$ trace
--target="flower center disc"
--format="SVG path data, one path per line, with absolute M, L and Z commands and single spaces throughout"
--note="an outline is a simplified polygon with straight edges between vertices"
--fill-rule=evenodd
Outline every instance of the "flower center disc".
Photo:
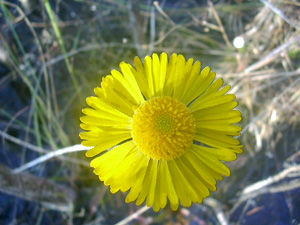
M 133 116 L 132 131 L 132 137 L 137 147 L 145 154 L 154 159 L 161 160 L 166 160 L 166 161 L 174 159 L 184 154 L 193 143 L 195 131 L 195 125 L 194 118 L 187 107 L 182 103 L 176 99 L 166 96 L 164 97 L 156 97 L 149 100 L 144 103 L 136 109 Z

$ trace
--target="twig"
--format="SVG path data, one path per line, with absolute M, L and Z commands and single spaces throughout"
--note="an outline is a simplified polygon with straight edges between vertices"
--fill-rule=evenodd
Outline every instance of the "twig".
M 3 131 L 5 134 L 11 126 L 18 117 L 26 111 L 27 111 L 29 107 L 27 106 L 25 107 L 20 110 L 14 115 L 12 116 L 10 120 L 5 127 L 5 129 Z M 3 146 L 5 143 L 5 139 L 6 138 L 2 137 Z
M 26 173 L 14 174 L 11 169 L 4 165 L 0 163 L 0 191 L 26 199 L 32 201 L 40 202 L 43 206 L 53 210 L 56 210 L 64 212 L 73 212 L 73 202 L 75 198 L 75 193 L 73 189 L 58 185 L 54 183 L 43 178 L 37 177 Z
M 158 1 L 154 1 L 153 4 L 161 15 L 171 22 L 171 24 L 175 26 L 176 25 L 174 21 L 166 14 L 160 6 Z
M 265 0 L 260 0 L 275 13 L 279 16 L 286 22 L 290 25 L 294 27 L 299 29 L 300 27 L 299 25 L 293 22 L 284 14 L 279 9 L 269 2 Z
M 270 177 L 264 180 L 258 182 L 254 184 L 248 186 L 243 190 L 241 195 L 239 199 L 232 209 L 230 210 L 230 214 L 236 210 L 243 202 L 248 201 L 260 195 L 267 193 L 274 193 L 287 191 L 295 189 L 300 187 L 300 179 L 294 179 L 293 181 L 282 183 L 277 185 L 269 186 L 271 185 L 278 182 L 283 180 L 293 173 L 298 172 L 298 176 L 300 176 L 299 174 L 300 170 L 300 166 L 295 166 L 286 169 L 278 174 Z
M 135 219 L 139 216 L 145 212 L 149 209 L 151 208 L 149 207 L 145 206 L 141 208 L 137 211 L 124 219 L 114 225 L 124 225 L 128 224 L 131 221 Z
M 150 35 L 149 48 L 149 52 L 153 52 L 154 47 L 154 43 L 156 34 L 156 25 L 155 10 L 153 6 L 151 6 L 150 17 Z
M 243 202 L 248 201 L 246 202 L 250 201 L 258 196 L 269 193 L 271 194 L 275 193 L 282 192 L 290 191 L 295 189 L 300 188 L 300 179 L 295 179 L 295 180 L 277 185 L 272 186 L 265 188 L 260 189 L 255 192 L 251 193 L 252 194 L 242 195 L 240 198 L 234 206 L 230 211 L 230 214 L 236 210 Z
M 228 78 L 238 78 L 247 76 L 252 80 L 263 80 L 271 78 L 282 77 L 287 77 L 287 78 L 300 75 L 300 67 L 299 69 L 291 71 L 286 72 L 284 71 L 278 71 L 278 72 L 273 69 L 269 69 L 265 70 L 254 71 L 247 73 L 242 72 L 240 73 L 223 73 L 225 74 L 219 73 L 220 76 Z
M 229 224 L 224 212 L 223 211 L 221 206 L 223 205 L 215 199 L 210 197 L 210 198 L 205 199 L 205 204 L 206 204 L 212 208 L 212 209 L 215 213 L 220 225 L 227 225 Z
M 79 144 L 77 145 L 71 146 L 53 151 L 46 154 L 45 155 L 35 159 L 13 170 L 13 173 L 19 173 L 24 171 L 25 170 L 35 166 L 48 160 L 54 157 L 73 152 L 84 151 L 89 149 L 91 148 L 83 146 Z
M 27 142 L 19 139 L 8 134 L 0 130 L 0 136 L 2 136 L 2 138 L 6 139 L 16 144 L 24 147 L 31 150 L 41 153 L 48 153 L 49 150 L 47 150 L 43 148 L 37 146 Z M 64 160 L 74 162 L 82 165 L 87 166 L 88 163 L 82 162 L 76 159 L 68 158 L 66 157 L 68 156 L 60 156 L 58 157 L 62 157 Z M 86 150 L 89 148 L 83 147 L 82 146 L 82 150 Z M 55 157 L 54 155 L 53 157 Z
M 145 50 L 144 48 L 138 48 L 138 46 L 143 45 L 143 39 L 144 39 L 142 31 L 140 22 L 138 16 L 139 18 L 139 5 L 137 0 L 129 0 L 127 4 L 129 17 L 129 26 L 131 27 L 133 39 L 135 45 L 139 56 L 144 56 Z
M 274 176 L 272 176 L 266 179 L 253 184 L 243 189 L 242 195 L 247 195 L 255 192 L 272 184 L 280 181 L 284 179 L 290 174 L 296 172 L 300 172 L 300 166 L 294 166 L 284 170 L 278 174 Z
M 37 146 L 21 140 L 6 133 L 0 130 L 0 136 L 4 137 L 3 138 L 8 140 L 14 143 L 27 148 L 37 152 L 44 153 L 48 152 L 44 149 Z
M 291 40 L 275 49 L 269 54 L 259 61 L 251 65 L 247 68 L 245 69 L 245 73 L 247 73 L 258 69 L 268 64 L 274 60 L 281 52 L 293 44 L 299 42 L 300 40 L 300 35 L 298 35 Z
M 242 134 L 245 134 L 250 127 L 254 124 L 258 122 L 260 120 L 264 118 L 264 117 L 272 106 L 279 101 L 279 99 L 283 97 L 287 92 L 291 90 L 291 88 L 295 87 L 300 82 L 300 78 L 298 78 L 289 86 L 281 93 L 277 96 L 278 97 L 273 98 L 272 102 L 258 115 L 251 120 L 247 125 L 243 127 Z
M 167 37 L 177 29 L 180 27 L 176 25 L 175 26 L 171 26 L 173 27 L 171 28 L 163 35 L 161 35 L 161 36 L 158 40 L 153 43 L 154 46 L 161 44 Z
M 218 24 L 224 40 L 225 40 L 227 47 L 231 48 L 233 47 L 230 41 L 229 40 L 223 25 L 220 18 L 213 5 L 211 1 L 209 0 L 208 3 L 208 4 L 212 10 L 213 13 Z

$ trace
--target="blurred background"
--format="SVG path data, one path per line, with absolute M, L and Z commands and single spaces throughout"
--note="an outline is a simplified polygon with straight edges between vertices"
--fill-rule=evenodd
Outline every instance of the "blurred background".
M 300 13 L 300 4 L 298 0 L 226 0 L 211 1 L 201 0 L 164 0 L 158 1 L 142 0 L 0 0 L 0 224 L 114 224 L 127 219 L 119 224 L 197 224 L 300 224 Z M 153 210 L 124 203 L 126 193 L 111 194 L 108 188 L 103 185 L 93 173 L 81 147 L 79 138 L 81 109 L 86 106 L 85 99 L 93 94 L 93 88 L 100 85 L 101 78 L 106 75 L 122 61 L 133 63 L 133 56 L 143 57 L 154 52 L 181 53 L 187 58 L 192 57 L 203 62 L 203 66 L 208 65 L 232 87 L 231 91 L 237 95 L 239 107 L 243 114 L 241 142 L 245 145 L 243 154 L 235 161 L 228 164 L 232 170 L 232 176 L 218 183 L 218 190 L 200 205 L 195 204 L 190 208 L 180 208 L 176 213 L 167 208 L 155 214 Z M 76 145 L 70 149 L 61 149 Z

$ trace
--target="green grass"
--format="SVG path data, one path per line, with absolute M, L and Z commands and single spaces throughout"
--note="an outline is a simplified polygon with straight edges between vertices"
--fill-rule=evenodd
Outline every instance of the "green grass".
M 230 84 L 240 103 L 239 108 L 243 114 L 243 133 L 240 139 L 245 146 L 245 151 L 236 162 L 229 163 L 232 170 L 232 176 L 219 183 L 217 192 L 212 194 L 212 200 L 189 209 L 183 209 L 173 213 L 167 208 L 156 215 L 151 209 L 144 213 L 136 224 L 156 224 L 180 222 L 184 225 L 188 223 L 188 214 L 196 215 L 200 212 L 202 216 L 208 215 L 216 221 L 218 209 L 225 214 L 227 220 L 232 220 L 233 210 L 240 206 L 248 213 L 249 209 L 242 197 L 242 191 L 248 186 L 265 179 L 299 163 L 300 73 L 299 65 L 300 40 L 299 25 L 295 13 L 299 4 L 293 0 L 273 5 L 280 13 L 275 12 L 260 1 L 235 1 L 231 4 L 221 2 L 213 6 L 196 4 L 195 1 L 180 1 L 166 5 L 150 5 L 144 1 L 119 1 L 115 0 L 93 1 L 68 0 L 58 1 L 45 0 L 25 7 L 22 3 L 18 6 L 8 1 L 0 0 L 2 21 L 0 39 L 2 55 L 1 62 L 9 68 L 9 73 L 0 78 L 0 91 L 5 89 L 5 85 L 12 86 L 23 106 L 12 108 L 4 102 L 0 114 L 2 131 L 10 136 L 0 133 L 3 139 L 8 139 L 3 147 L 7 152 L 11 151 L 25 163 L 31 161 L 24 156 L 26 151 L 21 146 L 27 146 L 27 152 L 32 150 L 31 145 L 50 151 L 79 143 L 79 120 L 82 108 L 86 106 L 85 98 L 93 94 L 93 88 L 100 85 L 101 78 L 107 75 L 123 61 L 132 62 L 135 55 L 142 57 L 153 52 L 182 53 L 188 58 L 192 57 L 203 62 L 204 66 L 208 65 Z M 59 165 L 57 170 L 44 176 L 47 180 L 62 183 L 78 195 L 73 212 L 68 212 L 67 217 L 88 224 L 94 224 L 97 220 L 101 224 L 111 224 L 121 220 L 139 209 L 135 204 L 124 204 L 124 193 L 110 194 L 108 189 L 93 174 L 82 151 L 53 159 Z M 291 189 L 287 188 L 289 180 L 284 177 L 275 185 L 281 186 L 287 202 Z M 237 36 L 244 36 L 245 46 L 241 49 L 237 49 L 232 46 L 232 40 Z M 16 137 L 22 142 L 15 146 L 12 144 L 14 133 L 22 134 Z M 259 193 L 254 193 L 246 200 L 258 201 Z M 231 222 L 240 223 L 246 215 L 242 214 L 240 220 Z M 279 17 L 282 15 L 291 19 L 287 21 Z M 284 4 L 288 5 L 290 10 L 284 10 Z M 220 207 L 215 208 L 215 199 Z M 27 171 L 35 174 L 35 169 Z

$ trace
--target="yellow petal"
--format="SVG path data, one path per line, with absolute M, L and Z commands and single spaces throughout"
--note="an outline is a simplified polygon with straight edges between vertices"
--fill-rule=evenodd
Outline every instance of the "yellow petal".
M 196 132 L 199 134 L 204 134 L 213 132 L 217 132 L 219 134 L 231 136 L 238 136 L 242 134 L 238 131 L 241 131 L 242 128 L 238 126 L 234 125 L 203 125 L 199 124 L 201 125 L 197 125 Z
M 109 173 L 113 174 L 105 180 L 105 185 L 110 186 L 115 189 L 119 189 L 123 192 L 127 191 L 132 187 L 136 180 L 136 173 L 143 168 L 140 167 L 140 162 L 142 157 L 146 157 L 143 155 L 139 154 L 139 151 L 135 149 L 130 152 L 116 167 L 112 168 L 112 171 Z M 127 172 L 130 171 L 132 172 Z
M 192 113 L 196 121 L 201 121 L 214 120 L 227 119 L 237 117 L 241 118 L 242 115 L 240 111 L 236 110 L 225 111 L 221 112 L 211 113 L 207 113 L 203 110 L 204 111 L 199 110 L 197 111 Z
M 187 151 L 181 158 L 182 162 L 186 165 L 188 165 L 189 168 L 198 178 L 209 190 L 215 191 L 216 189 L 216 179 L 214 175 L 215 174 L 210 173 L 210 170 L 206 169 L 208 168 L 192 154 L 192 151 Z
M 161 175 L 163 175 L 165 180 L 164 186 L 162 189 L 162 191 L 166 191 L 168 198 L 170 202 L 171 209 L 174 210 L 174 211 L 178 209 L 179 205 L 179 201 L 178 196 L 175 190 L 174 184 L 169 170 L 167 161 L 161 161 L 161 168 L 160 166 L 161 171 Z
M 200 121 L 196 121 L 196 125 L 202 126 L 217 125 L 221 126 L 225 125 L 236 124 L 234 123 L 238 123 L 243 119 L 240 117 L 235 117 L 231 118 L 215 120 L 208 120 Z
M 99 140 L 103 141 L 104 140 L 108 137 L 110 136 L 119 137 L 124 136 L 128 137 L 128 135 L 131 135 L 130 131 L 124 131 L 111 129 L 111 130 L 104 131 L 106 130 L 99 131 L 95 130 L 87 132 L 84 132 L 80 133 L 80 137 L 83 139 L 90 140 Z
M 205 153 L 207 153 L 198 149 L 194 148 L 194 145 L 193 148 L 191 150 L 196 156 L 198 159 L 202 159 L 201 160 L 204 164 L 210 168 L 210 171 L 213 171 L 220 175 L 230 176 L 231 174 L 231 172 L 229 168 L 224 164 L 217 159 L 215 158 L 207 157 Z
M 167 70 L 168 62 L 168 55 L 166 53 L 162 53 L 160 56 L 160 68 L 159 80 L 158 84 L 157 91 L 158 96 L 162 96 L 163 95 L 165 82 Z
M 81 129 L 88 131 L 92 130 L 96 130 L 94 131 L 99 130 L 100 130 L 102 129 L 98 126 L 89 124 L 85 124 L 81 123 L 80 125 Z
M 97 117 L 87 116 L 81 116 L 80 119 L 82 123 L 87 124 L 99 126 L 109 126 L 117 128 L 122 129 L 128 130 L 131 129 L 131 125 L 130 121 L 122 122 L 122 121 L 107 119 Z
M 147 195 L 147 201 L 146 203 L 148 207 L 151 207 L 154 203 L 155 195 L 157 195 L 160 193 L 156 193 L 157 174 L 158 164 L 158 160 L 154 160 L 153 158 L 153 168 L 152 175 L 150 180 L 149 191 Z
M 173 159 L 169 161 L 167 162 L 170 173 L 171 178 L 174 184 L 175 189 L 180 201 L 184 207 L 190 207 L 192 203 L 191 197 L 192 198 L 194 198 L 195 193 L 193 192 L 192 188 L 188 185 L 184 179 L 184 178 Z
M 229 102 L 225 103 L 210 107 L 200 109 L 196 110 L 190 110 L 192 111 L 195 118 L 200 117 L 204 115 L 210 115 L 210 114 L 226 112 L 233 109 L 237 107 L 238 103 L 239 102 L 234 101 L 233 102 Z
M 90 140 L 84 141 L 83 140 L 82 145 L 89 147 L 91 147 L 96 146 L 85 153 L 87 157 L 92 157 L 104 151 L 113 147 L 121 142 L 131 138 L 131 134 L 129 133 L 125 133 L 123 134 L 116 135 L 114 136 L 109 136 L 96 140 Z
M 193 149 L 199 151 L 201 151 L 209 157 L 211 158 L 215 158 L 219 160 L 226 161 L 231 161 L 236 160 L 237 156 L 236 155 L 232 150 L 224 148 L 223 149 L 213 148 L 205 147 L 203 146 L 193 145 Z
M 216 92 L 213 90 L 215 89 L 219 86 L 217 84 L 217 87 L 214 86 L 215 83 L 214 83 L 209 87 L 208 88 L 203 95 L 199 96 L 196 101 L 199 101 L 204 102 L 216 99 L 217 97 L 225 95 L 230 89 L 232 87 L 229 85 L 223 88 Z
M 215 80 L 207 89 L 203 95 L 200 96 L 203 97 L 204 97 L 214 93 L 218 91 L 222 86 L 224 82 L 222 78 L 218 78 L 220 79 Z M 229 87 L 230 89 L 230 86 Z
M 145 177 L 147 173 L 150 160 L 148 157 L 142 157 L 140 161 L 140 167 L 141 169 L 135 174 L 136 178 L 136 180 L 131 189 L 129 193 L 126 197 L 125 202 L 126 200 L 126 203 L 132 202 L 136 200 L 140 194 L 143 186 L 143 182 Z
M 242 128 L 236 125 L 226 124 L 217 124 L 201 123 L 201 121 L 200 121 L 196 123 L 196 127 L 199 131 L 196 133 L 205 133 L 207 129 L 208 130 L 212 130 L 220 132 L 225 134 L 230 135 L 229 133 L 234 132 L 239 132 L 243 129 Z
M 184 98 L 184 100 L 183 102 L 188 105 L 189 104 L 206 91 L 206 90 L 211 84 L 215 78 L 215 72 L 210 72 L 211 68 L 209 67 L 205 67 L 202 71 L 200 75 L 196 77 L 193 84 L 190 87 L 185 94 L 188 97 Z
M 191 147 L 189 153 L 191 156 L 191 160 L 192 158 L 195 163 L 198 163 L 197 167 L 201 168 L 201 170 L 198 172 L 200 173 L 202 169 L 202 171 L 201 176 L 207 177 L 210 176 L 215 179 L 222 180 L 225 178 L 219 173 L 212 169 L 210 164 L 206 162 L 204 158 L 203 158 L 197 153 L 198 151 L 195 147 L 195 145 L 192 146 Z M 216 186 L 215 186 L 210 190 L 214 191 L 216 190 Z
M 141 191 L 136 201 L 137 206 L 138 205 L 141 205 L 145 200 L 149 192 L 149 188 L 151 183 L 150 183 L 154 172 L 156 169 L 154 167 L 155 165 L 152 159 L 151 159 L 148 165 L 146 175 L 145 174 L 144 179 L 141 187 Z
M 127 115 L 132 116 L 133 114 L 134 108 L 138 107 L 139 103 L 133 98 L 132 94 L 128 92 L 128 91 L 121 82 L 114 78 L 114 77 L 110 75 L 103 78 L 101 85 L 104 92 L 104 96 L 106 100 L 110 102 L 111 105 L 118 110 L 126 114 Z
M 103 110 L 97 109 L 97 110 L 89 108 L 85 108 L 81 111 L 86 115 L 88 116 L 95 117 L 104 119 L 115 120 L 130 123 L 132 119 L 132 118 L 127 116 L 127 115 L 120 113 L 122 112 L 117 113 L 111 112 L 113 111 L 107 112 L 106 112 Z
M 200 61 L 196 61 L 192 66 L 191 70 L 190 72 L 186 74 L 186 83 L 185 88 L 181 97 L 180 100 L 186 104 L 189 104 L 193 99 L 194 101 L 194 96 L 193 98 L 194 93 L 189 90 L 194 87 L 195 83 L 195 81 L 198 77 L 200 73 L 201 67 L 201 63 Z
M 164 88 L 164 90 L 163 94 L 166 96 L 172 96 L 173 92 L 173 75 L 175 72 L 177 60 L 177 55 L 175 52 L 171 57 L 169 62 L 168 65 L 166 73 L 166 80 Z
M 149 56 L 148 55 L 145 59 L 144 69 L 145 69 L 146 78 L 148 83 L 149 95 L 150 99 L 152 97 L 154 97 L 154 84 L 152 68 L 152 58 Z
M 146 77 L 145 70 L 142 62 L 139 57 L 135 57 L 134 60 L 135 65 L 136 69 L 135 69 L 132 67 L 130 67 L 133 74 L 136 79 L 140 89 L 145 97 L 147 98 L 145 99 L 150 99 L 150 94 L 148 85 L 148 81 Z
M 120 65 L 120 67 L 125 79 L 123 81 L 124 84 L 126 79 L 128 82 L 128 88 L 132 94 L 132 95 L 140 105 L 142 103 L 144 102 L 144 98 L 141 93 L 141 91 L 139 87 L 135 77 L 131 70 L 130 65 L 124 62 L 123 61 Z
M 112 99 L 108 100 L 101 98 L 93 96 L 87 98 L 86 101 L 89 106 L 97 110 L 101 111 L 106 112 L 113 115 L 126 118 L 127 117 L 128 117 L 128 114 L 125 113 L 128 111 L 132 111 L 132 107 L 128 106 L 122 106 L 124 105 L 119 103 L 121 102 L 114 102 L 114 100 Z M 99 94 L 97 90 L 101 89 L 102 88 L 100 88 L 97 89 L 96 87 L 95 92 Z M 132 116 L 133 112 L 129 115 L 130 116 Z
M 183 86 L 185 71 L 185 67 L 186 61 L 183 55 L 179 54 L 181 55 L 178 55 L 177 62 L 175 66 L 175 75 L 174 73 L 172 77 L 173 79 L 173 90 L 174 88 L 173 94 L 172 96 L 177 99 L 181 99 L 180 98 L 182 95 L 183 90 L 184 86 Z
M 106 153 L 96 158 L 91 161 L 91 167 L 95 168 L 94 173 L 101 176 L 102 177 L 109 173 L 120 164 L 125 157 L 135 148 L 133 141 L 129 141 L 125 143 L 120 145 L 119 145 L 111 150 L 106 152 Z
M 198 202 L 198 203 L 203 201 L 203 198 L 205 198 L 210 195 L 210 193 L 207 186 L 201 181 L 204 179 L 199 179 L 199 177 L 195 175 L 194 170 L 193 172 L 193 167 L 190 166 L 190 164 L 185 164 L 182 159 L 182 157 L 175 159 L 174 161 L 178 169 L 181 173 L 180 176 L 182 175 L 181 180 L 185 187 L 190 187 L 190 191 L 191 195 L 190 197 L 193 202 Z
M 207 98 L 202 100 L 198 100 L 198 99 L 193 102 L 189 108 L 190 108 L 192 112 L 198 110 L 215 106 L 226 103 L 236 100 L 234 99 L 236 98 L 234 94 L 227 94 L 227 95 L 214 98 L 212 95 L 211 98 Z
M 206 165 L 209 165 L 211 169 L 218 173 L 222 174 L 226 176 L 230 176 L 231 175 L 231 171 L 230 170 L 224 163 L 220 162 L 217 158 L 213 157 L 209 157 L 205 151 L 201 151 L 201 148 L 192 148 L 196 151 L 193 152 L 196 153 L 199 157 L 197 158 L 202 158 Z
M 206 136 L 202 134 L 196 134 L 195 136 L 195 140 L 205 144 L 209 146 L 210 146 L 222 149 L 224 148 L 228 149 L 232 149 L 234 152 L 238 153 L 242 150 L 239 150 L 244 146 L 240 145 L 235 145 L 237 146 L 218 140 L 211 137 Z
M 162 168 L 162 164 L 161 161 L 158 165 L 157 186 L 156 184 L 156 193 L 158 193 L 156 200 L 158 202 L 154 202 L 154 210 L 157 211 L 161 208 L 163 208 L 166 206 L 167 202 L 167 193 L 168 193 L 167 189 L 167 185 L 165 184 L 166 180 L 166 175 Z
M 160 61 L 158 55 L 154 53 L 152 56 L 153 63 L 152 64 L 153 77 L 154 89 L 154 95 L 157 96 L 160 94 L 158 93 L 162 93 L 162 86 L 160 84 Z

